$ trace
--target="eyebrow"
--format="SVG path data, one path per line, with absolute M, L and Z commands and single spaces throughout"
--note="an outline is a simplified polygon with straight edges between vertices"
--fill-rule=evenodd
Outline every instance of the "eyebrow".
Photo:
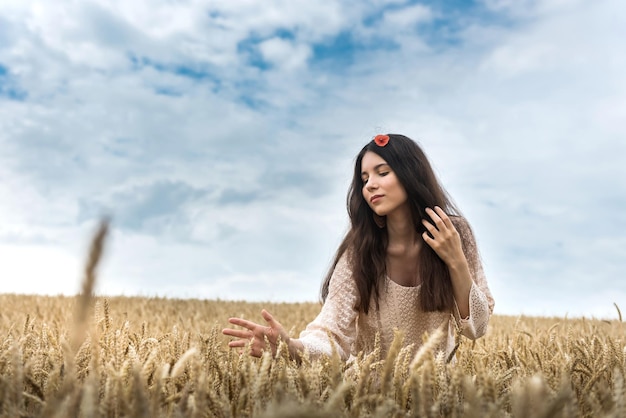
M 378 169 L 382 166 L 388 166 L 388 163 L 381 163 L 373 167 L 374 171 Z M 368 174 L 364 171 L 362 171 L 361 174 L 362 176 L 366 174 Z

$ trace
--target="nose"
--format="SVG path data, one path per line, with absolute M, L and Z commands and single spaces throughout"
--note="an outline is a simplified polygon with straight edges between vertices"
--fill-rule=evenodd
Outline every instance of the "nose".
M 372 191 L 376 190 L 378 187 L 378 186 L 377 182 L 373 179 L 369 179 L 366 185 L 366 189 L 371 192 Z

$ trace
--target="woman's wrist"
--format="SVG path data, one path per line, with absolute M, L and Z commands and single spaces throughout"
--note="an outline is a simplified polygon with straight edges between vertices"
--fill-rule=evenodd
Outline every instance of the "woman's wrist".
M 468 263 L 465 257 L 461 257 L 463 258 L 456 258 L 447 263 L 449 269 L 451 273 L 457 272 L 458 273 L 462 273 L 469 272 L 469 268 Z
M 287 343 L 288 348 L 290 356 L 293 359 L 299 361 L 302 353 L 304 349 L 302 342 L 298 339 L 294 338 L 289 338 L 286 343 Z

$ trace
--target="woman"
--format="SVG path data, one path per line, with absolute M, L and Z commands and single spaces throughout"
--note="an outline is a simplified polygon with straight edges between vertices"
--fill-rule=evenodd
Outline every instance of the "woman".
M 485 278 L 475 241 L 469 224 L 461 216 L 438 181 L 426 156 L 416 143 L 403 135 L 390 134 L 377 136 L 364 147 L 356 158 L 354 176 L 348 194 L 348 211 L 352 226 L 335 254 L 335 259 L 322 287 L 323 306 L 319 315 L 307 326 L 298 339 L 290 337 L 277 320 L 267 311 L 261 311 L 267 326 L 238 318 L 230 318 L 229 322 L 245 329 L 224 329 L 223 334 L 238 338 L 228 343 L 231 348 L 249 347 L 251 356 L 260 356 L 266 347 L 266 338 L 274 354 L 279 340 L 286 342 L 291 356 L 297 359 L 305 352 L 314 357 L 332 353 L 333 345 L 343 360 L 362 351 L 373 351 L 375 338 L 379 334 L 383 356 L 387 352 L 394 338 L 394 328 L 404 334 L 404 344 L 413 344 L 416 349 L 421 343 L 423 334 L 444 326 L 447 333 L 439 349 L 449 355 L 453 353 L 457 332 L 472 339 L 482 336 L 486 331 L 494 303 Z

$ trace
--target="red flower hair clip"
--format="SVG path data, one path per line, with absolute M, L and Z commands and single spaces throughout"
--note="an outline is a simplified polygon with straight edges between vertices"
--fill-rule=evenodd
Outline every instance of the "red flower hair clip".
M 378 146 L 382 147 L 386 146 L 390 139 L 388 135 L 378 135 L 374 137 L 374 141 Z

